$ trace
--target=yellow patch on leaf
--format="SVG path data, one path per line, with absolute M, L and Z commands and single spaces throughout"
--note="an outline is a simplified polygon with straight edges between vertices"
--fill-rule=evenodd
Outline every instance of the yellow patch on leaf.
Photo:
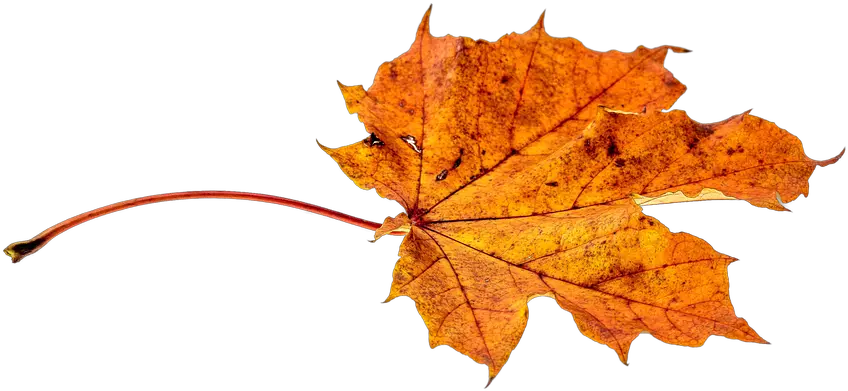
M 403 232 L 407 233 L 410 232 L 411 228 L 410 222 L 408 216 L 404 213 L 400 213 L 395 218 L 387 217 L 381 227 L 375 231 L 374 240 L 375 241 L 384 236 L 393 232 Z

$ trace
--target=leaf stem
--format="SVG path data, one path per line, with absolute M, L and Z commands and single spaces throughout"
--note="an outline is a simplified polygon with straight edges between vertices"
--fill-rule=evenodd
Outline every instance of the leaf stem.
M 17 263 L 27 256 L 36 252 L 58 235 L 80 224 L 107 214 L 134 207 L 160 202 L 202 198 L 235 199 L 271 203 L 296 208 L 328 217 L 367 229 L 376 231 L 382 224 L 352 216 L 322 207 L 291 199 L 276 196 L 254 193 L 226 191 L 187 191 L 154 195 L 132 199 L 116 203 L 74 216 L 47 229 L 29 240 L 12 243 L 3 252 L 12 258 L 13 263 Z M 406 232 L 391 232 L 390 235 L 404 235 Z

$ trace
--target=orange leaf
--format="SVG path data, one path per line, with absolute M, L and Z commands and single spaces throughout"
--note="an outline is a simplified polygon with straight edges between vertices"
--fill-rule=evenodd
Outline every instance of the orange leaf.
M 694 122 L 682 111 L 665 112 L 686 89 L 662 65 L 668 51 L 687 52 L 678 47 L 638 48 L 631 53 L 590 51 L 575 39 L 550 37 L 544 30 L 543 18 L 525 34 L 509 34 L 494 42 L 453 36 L 433 37 L 428 33 L 429 9 L 408 52 L 380 67 L 371 89 L 340 85 L 349 112 L 358 114 L 370 134 L 361 142 L 334 149 L 321 146 L 357 185 L 399 202 L 407 214 L 388 220 L 374 238 L 402 227 L 410 230 L 401 247 L 388 300 L 403 295 L 413 298 L 429 330 L 431 347 L 446 344 L 489 367 L 490 382 L 502 368 L 523 332 L 528 317 L 527 301 L 539 295 L 554 297 L 562 308 L 572 313 L 582 334 L 613 349 L 625 364 L 631 341 L 644 331 L 667 343 L 699 347 L 711 334 L 751 342 L 766 343 L 743 319 L 736 316 L 729 300 L 727 266 L 736 259 L 713 250 L 705 241 L 686 233 L 672 233 L 658 221 L 641 213 L 641 205 L 712 199 L 741 199 L 760 207 L 785 211 L 783 204 L 808 193 L 808 180 L 814 169 L 839 160 L 815 161 L 805 156 L 799 140 L 773 123 L 745 113 L 711 125 Z

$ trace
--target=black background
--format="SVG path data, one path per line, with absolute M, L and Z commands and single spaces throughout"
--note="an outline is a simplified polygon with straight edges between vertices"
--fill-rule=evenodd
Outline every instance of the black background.
M 159 192 L 214 187 L 283 194 L 380 221 L 399 210 L 392 202 L 353 188 L 314 146 L 315 137 L 328 144 L 348 143 L 362 135 L 357 121 L 350 121 L 336 92 L 335 80 L 368 80 L 379 62 L 407 48 L 426 3 L 340 4 L 266 9 L 196 8 L 83 9 L 79 8 L 22 10 L 6 15 L 20 24 L 10 38 L 10 84 L 2 143 L 3 178 L 0 208 L 0 239 L 20 240 L 78 210 L 129 197 L 128 192 Z M 107 373 L 131 384 L 175 374 L 188 385 L 198 381 L 314 383 L 316 387 L 479 389 L 487 374 L 453 352 L 428 352 L 423 325 L 406 299 L 382 305 L 399 240 L 383 240 L 370 245 L 371 233 L 284 208 L 260 208 L 236 201 L 185 201 L 163 208 L 137 209 L 81 227 L 22 265 L 0 265 L 5 351 L 26 367 L 75 368 L 72 376 L 95 381 Z M 757 9 L 689 11 L 655 6 L 615 10 L 611 5 L 537 4 L 518 2 L 512 6 L 461 6 L 441 1 L 433 11 L 433 32 L 478 32 L 492 40 L 501 32 L 526 30 L 544 6 L 549 32 L 575 32 L 592 48 L 631 48 L 640 41 L 677 40 L 693 54 L 672 57 L 671 68 L 690 88 L 680 102 L 700 121 L 715 121 L 748 108 L 804 137 L 809 155 L 822 160 L 847 145 L 836 57 L 839 43 L 824 15 L 804 30 L 797 26 L 813 17 L 798 9 L 770 10 L 767 17 Z M 736 308 L 772 345 L 740 345 L 715 336 L 699 352 L 679 352 L 644 335 L 632 349 L 630 368 L 672 369 L 700 373 L 760 373 L 798 366 L 836 366 L 838 317 L 845 246 L 838 238 L 844 229 L 846 171 L 842 165 L 815 171 L 810 199 L 791 202 L 792 213 L 779 215 L 738 202 L 712 202 L 701 208 L 652 208 L 675 231 L 696 232 L 743 261 L 731 267 Z M 544 303 L 534 305 L 526 339 L 493 387 L 501 389 L 531 389 L 543 383 L 564 385 L 595 371 L 619 368 L 612 352 L 579 336 L 567 315 Z

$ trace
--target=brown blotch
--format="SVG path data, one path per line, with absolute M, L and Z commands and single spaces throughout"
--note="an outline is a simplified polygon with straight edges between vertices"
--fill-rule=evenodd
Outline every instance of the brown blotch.
M 385 145 L 385 143 L 377 137 L 375 133 L 371 133 L 369 137 L 365 138 L 363 141 L 364 144 L 370 146 L 368 147 L 381 146 Z
M 744 148 L 740 145 L 737 145 L 736 148 L 729 147 L 726 152 L 728 156 L 732 155 L 735 153 L 740 153 L 744 152 Z
M 616 156 L 620 153 L 614 140 L 610 139 L 610 143 L 607 148 L 607 153 L 608 157 Z
M 702 139 L 708 137 L 714 133 L 715 131 L 712 127 L 712 126 L 708 124 L 704 124 L 696 123 L 695 127 L 693 130 L 697 137 Z
M 668 78 L 664 79 L 664 84 L 669 87 L 672 87 L 676 85 L 676 82 L 673 77 Z
M 459 167 L 462 162 L 462 156 L 464 152 L 464 150 L 462 149 L 460 149 L 460 153 L 458 158 L 455 161 L 452 167 L 452 169 L 455 169 Z
M 443 170 L 436 176 L 435 180 L 437 181 L 441 181 L 445 179 L 448 175 L 448 170 Z
M 689 149 L 693 149 L 697 146 L 700 141 L 700 139 L 696 137 L 695 137 L 687 145 Z

